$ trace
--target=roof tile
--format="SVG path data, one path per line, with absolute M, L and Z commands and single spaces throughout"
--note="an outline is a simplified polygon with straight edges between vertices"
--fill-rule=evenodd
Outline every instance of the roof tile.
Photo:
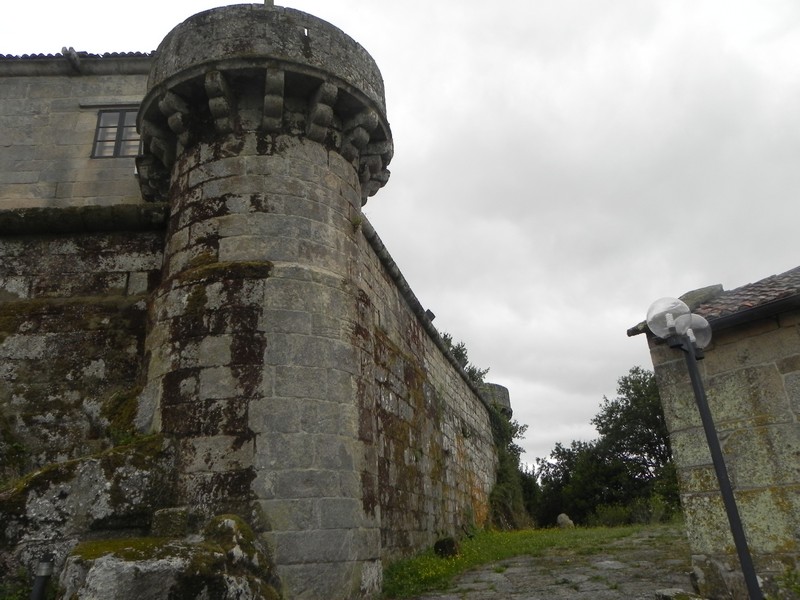
M 695 312 L 709 320 L 716 319 L 755 308 L 792 296 L 800 294 L 800 266 L 784 273 L 777 275 L 727 291 L 723 292 L 691 309 Z

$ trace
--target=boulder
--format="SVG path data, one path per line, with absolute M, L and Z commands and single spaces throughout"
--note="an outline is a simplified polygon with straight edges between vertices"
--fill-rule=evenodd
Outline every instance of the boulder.
M 451 537 L 446 537 L 436 541 L 434 545 L 434 551 L 436 555 L 442 558 L 448 558 L 456 556 L 459 554 L 459 546 L 457 541 Z
M 557 518 L 557 523 L 558 527 L 562 529 L 573 528 L 574 524 L 572 520 L 564 513 L 560 513 Z
M 226 598 L 241 600 L 277 600 L 280 596 L 280 582 L 275 575 L 270 558 L 246 523 L 235 515 L 221 515 L 212 519 L 202 535 L 180 539 L 152 537 L 93 540 L 78 544 L 68 558 L 59 581 L 64 597 L 77 599 L 110 598 L 117 600 L 139 600 L 147 598 L 152 600 Z

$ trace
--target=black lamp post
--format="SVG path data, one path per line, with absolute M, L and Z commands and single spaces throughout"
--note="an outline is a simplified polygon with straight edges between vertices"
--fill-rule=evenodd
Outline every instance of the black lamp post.
M 703 358 L 703 350 L 711 340 L 711 327 L 704 317 L 691 313 L 687 305 L 676 298 L 663 298 L 653 303 L 647 312 L 647 324 L 653 334 L 662 339 L 666 340 L 670 347 L 683 350 L 695 397 L 720 490 L 750 600 L 763 600 L 763 596 L 760 588 L 725 464 L 723 455 L 698 368 L 697 361 Z
M 47 584 L 53 572 L 53 555 L 48 553 L 42 556 L 37 566 L 34 582 L 30 598 L 30 600 L 43 600 L 46 594 Z

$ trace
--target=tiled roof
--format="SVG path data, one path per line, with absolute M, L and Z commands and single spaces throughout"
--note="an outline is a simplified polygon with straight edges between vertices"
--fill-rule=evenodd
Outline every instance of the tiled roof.
M 95 54 L 79 51 L 77 53 L 80 58 L 144 58 L 152 56 L 154 52 L 111 52 L 100 54 Z M 18 59 L 22 60 L 39 59 L 47 59 L 60 58 L 64 56 L 62 53 L 48 54 L 40 54 L 25 54 L 21 55 L 5 54 L 0 54 L 0 59 Z
M 768 277 L 759 281 L 741 286 L 732 290 L 724 291 L 721 285 L 716 285 L 689 292 L 681 297 L 693 312 L 706 318 L 713 328 L 725 327 L 754 318 L 765 317 L 777 311 L 800 307 L 800 266 L 783 273 Z M 628 336 L 634 336 L 648 331 L 647 324 L 643 321 L 627 331 Z
M 774 302 L 794 296 L 800 295 L 800 266 L 781 274 L 772 276 L 728 291 L 724 291 L 692 308 L 693 311 L 711 321 L 746 311 L 763 307 Z

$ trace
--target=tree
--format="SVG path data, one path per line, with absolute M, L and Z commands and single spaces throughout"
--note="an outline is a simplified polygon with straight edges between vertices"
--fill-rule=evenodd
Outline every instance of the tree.
M 580 520 L 574 508 L 571 495 L 564 493 L 567 486 L 573 483 L 573 477 L 576 473 L 576 466 L 582 454 L 589 451 L 588 444 L 578 441 L 573 441 L 570 447 L 564 447 L 560 442 L 556 444 L 548 459 L 536 458 L 536 474 L 540 487 L 539 503 L 535 508 L 533 515 L 539 525 L 545 525 L 554 524 L 558 514 L 565 512 Z
M 492 525 L 501 529 L 517 529 L 529 525 L 530 517 L 526 505 L 523 483 L 524 477 L 520 465 L 520 455 L 525 450 L 514 441 L 523 436 L 528 425 L 521 425 L 518 421 L 510 419 L 495 407 L 488 407 L 494 444 L 497 451 L 498 463 L 495 483 L 489 498 Z
M 618 379 L 617 398 L 611 400 L 605 398 L 599 414 L 591 421 L 597 429 L 606 452 L 625 464 L 631 479 L 640 482 L 650 494 L 657 493 L 673 510 L 678 508 L 679 494 L 676 473 L 672 459 L 671 445 L 656 380 L 653 372 L 634 366 L 628 374 Z
M 617 398 L 610 400 L 604 397 L 600 413 L 591 420 L 600 435 L 600 439 L 606 452 L 622 461 L 628 466 L 631 477 L 644 481 L 650 481 L 659 477 L 666 465 L 671 462 L 671 448 L 656 381 L 653 373 L 639 367 L 633 367 L 626 376 L 621 377 L 618 381 Z
M 454 345 L 452 336 L 448 333 L 442 331 L 440 334 L 441 338 L 453 356 L 472 382 L 477 385 L 484 383 L 485 375 L 489 372 L 489 368 L 482 369 L 474 365 L 469 362 L 468 353 L 466 346 L 462 340 Z
M 559 513 L 564 512 L 577 522 L 586 522 L 598 506 L 626 503 L 632 499 L 641 495 L 641 484 L 629 477 L 624 463 L 607 453 L 598 440 L 588 442 L 573 441 L 568 448 L 557 443 L 548 460 L 537 459 L 538 472 L 541 488 L 541 501 L 536 513 L 536 520 L 542 524 L 553 524 Z
M 529 518 L 535 521 L 537 508 L 541 503 L 541 489 L 537 480 L 535 468 L 530 468 L 522 465 L 519 469 L 519 475 L 522 492 L 523 504 Z
M 635 519 L 634 512 L 653 513 L 640 509 L 642 505 L 658 504 L 669 509 L 677 508 L 678 492 L 668 435 L 654 374 L 637 366 L 618 380 L 617 397 L 612 400 L 604 397 L 600 412 L 591 421 L 598 430 L 599 438 L 590 442 L 574 441 L 568 448 L 558 443 L 547 459 L 537 459 L 537 477 L 541 487 L 536 519 L 543 524 L 553 523 L 558 513 L 565 512 L 577 522 L 584 522 L 610 507 L 616 507 L 630 519 Z

